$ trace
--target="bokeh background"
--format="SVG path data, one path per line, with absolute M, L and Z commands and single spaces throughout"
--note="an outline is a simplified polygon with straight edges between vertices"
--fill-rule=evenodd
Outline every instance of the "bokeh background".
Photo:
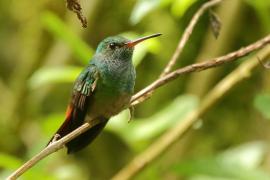
M 64 119 L 65 110 L 69 100 L 74 79 L 91 58 L 98 43 L 107 36 L 121 34 L 131 39 L 152 33 L 161 32 L 163 36 L 144 43 L 137 47 L 134 59 L 137 69 L 136 92 L 157 78 L 174 51 L 179 39 L 192 16 L 205 0 L 80 0 L 89 26 L 84 30 L 75 15 L 66 9 L 64 0 L 59 1 L 47 0 L 31 1 L 0 1 L 0 180 L 5 177 L 20 165 L 42 149 Z M 224 96 L 215 106 L 211 108 L 191 130 L 156 161 L 139 174 L 135 179 L 190 179 L 194 180 L 233 179 L 257 180 L 270 179 L 270 151 L 269 147 L 270 133 L 270 72 L 259 66 L 249 78 L 240 83 Z M 157 90 L 151 98 L 136 107 L 132 123 L 127 123 L 129 115 L 127 110 L 112 119 L 101 135 L 86 149 L 76 154 L 67 156 L 65 150 L 61 150 L 43 160 L 25 174 L 21 179 L 67 180 L 76 179 L 84 180 L 91 179 L 101 180 L 110 178 L 130 161 L 134 157 L 145 149 L 163 133 L 170 129 L 188 113 L 197 107 L 202 97 L 222 79 L 243 62 L 245 59 L 203 72 L 185 75 Z M 254 42 L 270 33 L 270 0 L 227 0 L 212 10 L 221 18 L 222 26 L 219 38 L 215 39 L 209 27 L 209 13 L 203 15 L 175 67 L 180 67 L 227 53 Z

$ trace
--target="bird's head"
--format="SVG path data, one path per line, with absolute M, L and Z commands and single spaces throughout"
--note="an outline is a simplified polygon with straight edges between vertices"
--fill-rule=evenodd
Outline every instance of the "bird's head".
M 101 55 L 107 57 L 105 58 L 110 58 L 120 60 L 124 60 L 128 61 L 129 59 L 131 62 L 133 52 L 136 45 L 145 40 L 156 37 L 161 35 L 159 32 L 158 34 L 154 34 L 149 36 L 147 36 L 134 40 L 129 40 L 121 36 L 115 36 L 109 37 L 105 39 L 101 42 L 99 44 L 96 51 L 96 55 Z

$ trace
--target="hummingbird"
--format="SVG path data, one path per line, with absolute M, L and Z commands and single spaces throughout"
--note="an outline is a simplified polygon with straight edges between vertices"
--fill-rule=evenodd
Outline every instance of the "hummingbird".
M 85 122 L 98 122 L 96 125 L 72 140 L 66 144 L 68 154 L 76 152 L 82 149 L 92 142 L 100 133 L 107 123 L 110 118 L 129 106 L 132 95 L 134 91 L 136 72 L 132 62 L 132 57 L 135 46 L 145 40 L 162 35 L 159 33 L 133 40 L 129 40 L 121 36 L 115 36 L 109 37 L 100 42 L 93 57 L 88 64 L 82 71 L 77 78 L 74 84 L 70 102 L 67 108 L 65 120 L 55 134 L 51 139 L 48 144 L 55 140 L 55 137 L 61 138 L 68 134 L 80 126 Z

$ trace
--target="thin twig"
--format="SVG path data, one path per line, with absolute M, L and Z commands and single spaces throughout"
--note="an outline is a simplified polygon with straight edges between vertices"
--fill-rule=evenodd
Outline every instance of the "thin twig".
M 270 35 L 269 35 L 264 38 L 250 45 L 228 54 L 223 56 L 219 57 L 200 63 L 192 64 L 176 70 L 158 79 L 145 88 L 134 95 L 131 100 L 131 105 L 135 105 L 143 101 L 147 98 L 147 94 L 152 91 L 161 86 L 178 77 L 183 74 L 184 74 L 188 73 L 197 71 L 196 72 L 204 70 L 210 68 L 222 65 L 225 63 L 231 62 L 236 60 L 241 57 L 245 56 L 250 53 L 265 46 L 270 43 Z
M 205 12 L 205 11 L 223 1 L 221 0 L 210 0 L 212 1 L 208 1 L 201 6 L 199 10 L 195 13 L 191 19 L 180 40 L 179 41 L 178 45 L 171 58 L 161 74 L 160 77 L 164 77 L 166 75 L 171 71 L 177 60 L 181 54 L 183 50 L 193 31 L 193 30 L 199 19 Z M 143 100 L 138 99 L 137 103 L 149 98 L 152 94 L 154 92 L 150 91 L 145 95 Z
M 251 71 L 258 66 L 258 61 L 256 61 L 256 56 L 254 56 L 241 65 L 235 70 L 218 83 L 203 99 L 199 107 L 190 113 L 184 118 L 178 121 L 176 125 L 170 129 L 143 152 L 137 156 L 127 165 L 115 175 L 112 179 L 115 180 L 126 180 L 130 179 L 135 176 L 147 166 L 151 163 L 156 159 L 178 140 L 193 124 L 199 120 L 202 115 L 206 113 L 206 111 L 222 98 L 224 95 L 238 83 L 251 75 Z M 258 54 L 265 60 L 270 54 L 270 45 L 268 47 L 262 50 Z
M 193 30 L 199 19 L 204 13 L 205 11 L 221 2 L 223 0 L 212 0 L 203 4 L 199 10 L 195 13 L 186 29 L 185 30 L 181 39 L 180 40 L 178 45 L 172 57 L 169 61 L 167 65 L 161 75 L 161 77 L 162 77 L 169 73 L 179 57 L 183 50 L 193 31 Z

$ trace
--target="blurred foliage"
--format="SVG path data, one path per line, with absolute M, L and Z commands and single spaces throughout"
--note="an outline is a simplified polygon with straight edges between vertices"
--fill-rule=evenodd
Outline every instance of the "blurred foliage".
M 7 154 L 0 154 L 0 167 L 8 169 L 14 169 L 19 166 L 22 162 L 18 159 L 15 157 L 11 156 Z
M 55 67 L 45 68 L 41 68 L 34 73 L 29 80 L 29 87 L 32 88 L 40 88 L 40 87 L 55 83 L 69 83 L 74 82 L 75 78 L 78 76 L 82 69 L 81 67 L 69 66 L 66 66 L 62 67 Z
M 93 54 L 93 50 L 83 41 L 71 31 L 69 29 L 61 19 L 51 12 L 45 12 L 42 16 L 42 21 L 44 25 L 44 27 L 56 37 L 62 40 L 68 45 L 69 45 L 70 49 L 78 58 L 80 60 L 84 63 L 86 64 L 91 58 Z
M 130 17 L 130 21 L 132 24 L 136 24 L 140 22 L 145 16 L 153 11 L 158 8 L 163 8 L 168 6 L 171 7 L 171 14 L 177 17 L 182 17 L 189 7 L 194 4 L 197 0 L 138 0 L 134 7 Z
M 66 9 L 63 1 L 39 0 L 41 1 L 13 1 L 9 3 L 0 0 L 0 124 L 0 148 L 0 179 L 4 179 L 13 170 L 42 149 L 53 134 L 63 121 L 73 82 L 78 74 L 91 58 L 99 41 L 110 35 L 120 34 L 131 39 L 156 32 L 164 34 L 159 38 L 150 40 L 136 47 L 133 62 L 137 69 L 136 92 L 157 78 L 174 51 L 181 35 L 192 16 L 204 1 L 192 0 L 154 0 L 108 1 L 102 0 L 82 1 L 85 14 L 88 15 L 88 29 L 82 29 L 75 15 Z M 150 166 L 135 179 L 189 179 L 194 180 L 227 179 L 269 179 L 270 161 L 269 137 L 270 113 L 270 89 L 269 72 L 261 68 L 256 71 L 252 77 L 236 87 L 203 117 L 201 121 L 154 164 Z M 130 161 L 132 157 L 141 152 L 157 138 L 176 124 L 189 112 L 196 108 L 201 97 L 197 93 L 191 94 L 187 87 L 194 82 L 186 75 L 157 90 L 150 99 L 136 107 L 133 119 L 128 123 L 130 115 L 127 110 L 112 118 L 103 132 L 88 148 L 74 155 L 67 156 L 64 149 L 43 160 L 21 178 L 26 180 L 37 179 L 51 180 L 64 179 L 108 179 Z M 217 42 L 221 39 L 228 39 L 231 43 L 216 45 L 208 51 L 202 52 L 212 36 L 206 36 L 210 30 L 207 12 L 201 19 L 185 48 L 180 60 L 176 65 L 178 67 L 193 63 L 195 59 L 203 54 L 209 54 L 216 49 L 222 49 L 224 54 L 254 41 L 270 32 L 270 2 L 263 0 L 243 0 L 235 11 L 236 17 L 225 22 L 239 22 L 228 29 L 221 29 Z M 240 63 L 238 62 L 217 69 L 213 76 L 219 81 Z M 223 24 L 226 14 L 222 14 L 220 8 L 213 9 Z M 237 0 L 227 0 L 221 6 L 228 10 Z M 210 89 L 214 86 L 210 84 L 205 87 Z
M 214 157 L 208 157 L 200 158 L 193 160 L 188 160 L 181 162 L 173 167 L 174 170 L 181 175 L 185 175 L 191 177 L 190 179 L 202 180 L 205 179 L 232 179 L 251 180 L 255 179 L 266 180 L 270 178 L 270 175 L 262 171 L 257 169 L 263 160 L 265 156 L 266 148 L 266 144 L 257 142 L 251 142 L 253 143 L 246 144 L 240 145 L 242 146 L 232 148 L 218 154 Z
M 108 125 L 105 129 L 109 130 L 120 136 L 131 148 L 131 149 L 136 150 L 146 148 L 150 144 L 152 139 L 153 139 L 162 133 L 184 117 L 190 112 L 195 109 L 198 103 L 196 97 L 186 95 L 178 97 L 172 102 L 163 109 L 152 115 L 146 118 L 136 119 L 138 118 L 131 119 L 131 123 L 127 125 L 126 121 L 130 115 L 125 111 L 118 115 L 112 118 Z M 166 121 L 163 120 L 166 119 Z
M 269 22 L 270 10 L 269 12 L 270 7 L 270 3 L 269 1 L 261 0 L 255 0 L 257 1 L 251 0 L 245 0 L 246 2 L 252 6 L 255 10 L 259 19 L 264 27 L 265 31 L 268 32 L 270 31 L 270 26 Z
M 270 94 L 259 94 L 255 97 L 254 104 L 254 105 L 264 117 L 270 120 L 270 113 L 269 109 L 270 105 Z

